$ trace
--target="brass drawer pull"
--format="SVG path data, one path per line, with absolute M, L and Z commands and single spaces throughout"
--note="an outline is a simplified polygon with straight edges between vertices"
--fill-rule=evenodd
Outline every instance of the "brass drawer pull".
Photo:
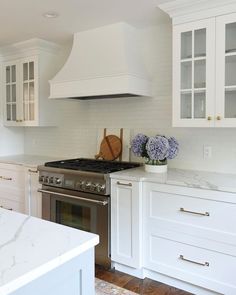
M 11 181 L 13 179 L 9 177 L 0 176 L 0 179 Z
M 186 213 L 187 213 L 203 216 L 210 216 L 210 213 L 208 212 L 203 213 L 199 212 L 192 211 L 184 209 L 185 208 L 180 208 L 179 211 Z
M 187 259 L 182 255 L 180 255 L 179 258 L 180 259 L 184 261 L 185 261 L 195 264 L 202 266 L 206 266 L 209 267 L 209 262 L 205 262 L 203 263 L 195 261 L 188 259 Z
M 122 183 L 119 181 L 117 181 L 117 185 L 126 186 L 132 187 L 132 183 Z
M 1 205 L 0 204 L 0 208 L 5 209 L 10 211 L 14 211 L 13 210 L 12 208 L 7 208 Z
M 31 173 L 38 173 L 38 170 L 36 170 L 28 169 L 28 172 Z
M 23 120 L 18 120 L 17 118 L 16 122 L 18 123 L 19 122 L 23 122 Z

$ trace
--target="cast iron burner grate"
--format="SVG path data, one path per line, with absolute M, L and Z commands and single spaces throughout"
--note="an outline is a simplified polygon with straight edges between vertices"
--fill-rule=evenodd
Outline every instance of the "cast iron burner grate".
M 105 174 L 132 168 L 138 167 L 142 164 L 137 163 L 127 162 L 118 162 L 101 160 L 87 159 L 83 158 L 79 158 L 77 159 L 72 159 L 59 161 L 49 162 L 45 163 L 45 166 L 50 167 L 66 169 L 84 171 L 92 172 L 101 173 Z

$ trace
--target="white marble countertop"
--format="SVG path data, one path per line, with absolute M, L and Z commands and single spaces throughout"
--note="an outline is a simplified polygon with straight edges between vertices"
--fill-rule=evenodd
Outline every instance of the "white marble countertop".
M 71 228 L 18 213 L 0 209 L 0 295 L 7 295 L 53 269 L 61 265 L 98 244 L 99 238 L 97 235 Z
M 202 171 L 184 170 L 180 169 L 168 169 L 168 173 L 148 173 L 144 171 L 144 166 L 138 168 L 130 169 L 117 172 L 110 174 L 111 178 L 117 178 L 125 180 L 142 181 L 146 181 L 182 186 L 204 189 L 229 192 L 236 193 L 236 174 L 227 174 L 210 172 Z
M 62 160 L 62 158 L 60 158 L 45 156 L 36 155 L 18 154 L 20 155 L 16 155 L 2 156 L 0 158 L 0 163 L 13 164 L 19 165 L 23 165 L 29 167 L 37 167 L 38 165 L 42 165 L 46 162 L 53 161 Z

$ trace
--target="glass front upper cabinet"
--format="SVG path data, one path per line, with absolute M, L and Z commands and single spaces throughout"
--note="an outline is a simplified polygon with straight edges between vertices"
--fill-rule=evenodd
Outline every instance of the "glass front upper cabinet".
M 181 33 L 181 48 L 180 52 L 181 56 L 181 69 L 180 67 L 181 75 L 181 86 L 180 93 L 181 101 L 180 105 L 181 111 L 180 113 L 181 119 L 191 119 L 206 118 L 206 28 L 188 31 Z
M 229 118 L 236 119 L 236 22 L 225 24 L 225 77 L 224 94 L 225 98 L 224 105 L 224 118 Z
M 225 15 L 216 18 L 216 29 L 217 33 L 216 44 L 216 116 L 215 114 L 216 122 L 216 126 L 223 127 L 236 127 L 236 15 L 234 12 L 233 14 Z
M 24 121 L 33 121 L 35 120 L 35 116 L 34 112 L 35 108 L 35 69 L 34 62 L 32 61 L 22 63 L 23 79 L 23 94 L 22 92 L 23 98 L 23 115 Z
M 17 66 L 15 65 L 7 65 L 5 68 L 5 87 L 6 115 L 6 120 L 9 121 L 16 121 L 17 119 L 17 89 L 16 70 Z
M 208 19 L 177 25 L 173 27 L 173 126 L 178 127 L 209 127 L 213 125 L 214 109 L 214 86 L 215 72 L 214 68 L 215 58 L 215 19 Z

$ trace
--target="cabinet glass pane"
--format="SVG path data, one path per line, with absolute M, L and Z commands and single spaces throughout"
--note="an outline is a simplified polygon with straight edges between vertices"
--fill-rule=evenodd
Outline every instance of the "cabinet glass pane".
M 24 103 L 24 120 L 27 121 L 29 120 L 29 104 L 28 103 Z
M 7 121 L 10 121 L 11 119 L 11 105 L 7 105 Z
M 182 93 L 181 96 L 181 118 L 184 119 L 191 119 L 192 117 L 192 96 L 191 92 L 187 93 Z
M 225 67 L 225 85 L 228 86 L 236 85 L 236 56 L 228 56 L 224 59 L 226 60 Z
M 30 103 L 29 106 L 29 120 L 33 121 L 34 119 L 34 103 Z
M 11 82 L 14 82 L 12 83 L 16 82 L 16 66 L 14 65 L 12 66 L 11 67 L 12 73 L 12 77 Z
M 206 61 L 205 59 L 203 60 L 198 60 L 194 62 L 194 88 L 205 88 L 206 86 Z
M 12 87 L 12 102 L 16 102 L 16 84 L 13 84 Z
M 30 62 L 29 65 L 29 79 L 32 80 L 34 79 L 34 62 Z
M 23 99 L 24 101 L 28 100 L 28 83 L 24 83 L 23 86 Z
M 10 89 L 10 85 L 6 85 L 6 100 L 7 102 L 11 102 L 11 96 Z
M 194 118 L 205 118 L 206 116 L 206 96 L 205 91 L 203 92 L 195 92 L 194 95 Z
M 12 104 L 12 121 L 16 121 L 16 104 Z
M 226 24 L 225 30 L 226 34 L 226 38 L 225 42 L 226 42 L 225 52 L 228 53 L 232 52 L 236 52 L 236 23 L 229 23 L 231 24 Z
M 225 118 L 236 118 L 236 90 L 226 90 L 225 93 Z
M 24 63 L 23 66 L 23 79 L 24 81 L 28 80 L 28 63 Z
M 206 30 L 205 28 L 203 29 L 195 30 L 194 33 L 194 55 L 195 57 L 199 57 L 206 56 Z
M 182 62 L 181 65 L 181 89 L 191 89 L 192 87 L 192 62 L 190 61 L 186 62 Z
M 192 57 L 192 31 L 187 32 L 181 33 L 181 59 L 190 58 Z
M 10 83 L 10 66 L 7 66 L 6 69 L 6 83 Z
M 34 100 L 34 82 L 30 82 L 29 85 L 29 100 L 32 100 L 30 101 Z

